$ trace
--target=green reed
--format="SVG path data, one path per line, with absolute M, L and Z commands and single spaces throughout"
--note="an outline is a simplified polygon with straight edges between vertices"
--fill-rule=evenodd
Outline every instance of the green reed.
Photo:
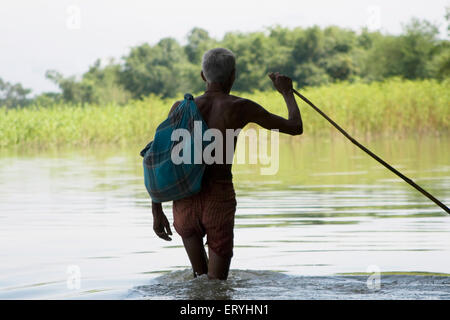
M 438 82 L 434 80 L 410 81 L 391 79 L 384 82 L 367 84 L 363 83 L 338 83 L 321 87 L 306 88 L 300 91 L 346 130 L 357 137 L 362 135 L 377 136 L 399 136 L 413 134 L 425 135 L 448 134 L 450 126 L 450 81 Z M 133 143 L 144 144 L 151 139 L 158 124 L 165 119 L 174 101 L 162 99 L 156 96 L 150 96 L 140 100 L 132 101 L 123 106 L 113 104 L 101 105 L 81 105 L 57 104 L 45 106 L 37 105 L 21 109 L 8 110 L 0 107 L 0 148 L 7 148 L 17 146 L 44 147 L 68 145 L 73 146 L 86 146 L 98 144 L 126 144 Z M 304 136 L 339 134 L 330 124 L 304 103 L 297 99 L 301 110 L 304 124 Z M 275 91 L 259 92 L 241 95 L 257 102 L 270 111 L 287 117 L 287 111 L 282 96 Z

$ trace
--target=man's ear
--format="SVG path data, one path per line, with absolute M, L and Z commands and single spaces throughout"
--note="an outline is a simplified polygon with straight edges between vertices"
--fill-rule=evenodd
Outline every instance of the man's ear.
M 234 82 L 236 77 L 236 70 L 235 67 L 232 71 L 231 75 L 230 79 L 231 77 L 231 82 Z
M 236 69 L 234 68 L 231 73 L 227 81 L 228 86 L 231 88 L 232 87 L 235 80 Z
M 204 75 L 203 71 L 201 71 L 201 76 L 204 82 L 208 82 L 207 81 Z

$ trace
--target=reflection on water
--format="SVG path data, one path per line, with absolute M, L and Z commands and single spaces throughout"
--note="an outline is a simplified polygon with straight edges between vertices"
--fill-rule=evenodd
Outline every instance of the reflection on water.
M 348 142 L 341 139 L 307 139 L 301 138 L 280 141 L 280 170 L 275 176 L 260 176 L 257 165 L 235 165 L 234 170 L 235 187 L 238 198 L 235 235 L 235 253 L 228 282 L 208 281 L 202 278 L 193 279 L 180 237 L 175 235 L 172 242 L 165 242 L 153 235 L 149 199 L 143 184 L 139 146 L 127 149 L 101 148 L 87 150 L 2 152 L 0 159 L 0 298 L 67 298 L 236 299 L 409 298 L 449 298 L 450 248 L 450 218 L 437 206 Z M 372 141 L 367 144 L 372 150 L 448 205 L 450 201 L 450 140 L 444 137 L 386 141 Z M 381 276 L 381 290 L 371 292 L 366 285 L 368 275 L 355 275 L 367 272 L 370 266 L 375 266 L 382 272 L 400 272 Z M 165 204 L 163 208 L 171 221 L 171 204 Z M 80 274 L 70 274 L 70 266 L 78 266 Z M 74 277 L 79 277 L 79 287 L 72 285 Z M 430 275 L 416 272 L 443 273 Z

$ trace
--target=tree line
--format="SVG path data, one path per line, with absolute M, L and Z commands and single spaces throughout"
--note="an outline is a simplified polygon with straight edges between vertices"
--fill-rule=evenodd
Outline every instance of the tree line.
M 298 87 L 326 85 L 337 81 L 362 82 L 380 81 L 390 77 L 399 77 L 407 79 L 418 79 L 433 78 L 442 80 L 450 76 L 450 41 L 438 38 L 438 27 L 425 20 L 412 19 L 409 23 L 403 26 L 403 32 L 399 35 L 384 34 L 363 29 L 359 32 L 334 26 L 322 28 L 316 26 L 305 28 L 286 28 L 278 26 L 259 32 L 244 33 L 240 32 L 229 32 L 220 40 L 211 37 L 206 29 L 194 28 L 187 34 L 187 43 L 183 45 L 173 38 L 165 38 L 153 45 L 146 43 L 132 48 L 120 61 L 110 60 L 106 63 L 98 60 L 78 79 L 73 76 L 67 77 L 55 70 L 46 71 L 46 77 L 59 86 L 61 93 L 48 92 L 37 96 L 33 99 L 26 98 L 30 91 L 19 84 L 14 85 L 0 80 L 0 105 L 12 108 L 32 103 L 44 105 L 56 101 L 71 103 L 95 103 L 100 104 L 112 102 L 124 104 L 131 99 L 137 99 L 153 94 L 171 98 L 185 92 L 199 92 L 204 89 L 204 83 L 200 76 L 202 55 L 206 50 L 216 47 L 224 47 L 233 51 L 237 59 L 237 77 L 234 90 L 242 92 L 271 89 L 271 82 L 267 81 L 266 74 L 272 71 L 277 71 L 290 76 Z M 447 8 L 446 20 L 450 20 L 450 12 Z

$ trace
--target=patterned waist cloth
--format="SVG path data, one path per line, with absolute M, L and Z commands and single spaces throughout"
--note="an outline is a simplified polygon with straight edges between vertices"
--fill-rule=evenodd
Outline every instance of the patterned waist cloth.
M 178 200 L 173 201 L 173 207 L 174 227 L 178 234 L 183 238 L 190 237 L 196 235 L 200 237 L 207 236 L 207 242 L 209 249 L 214 251 L 218 255 L 224 257 L 232 257 L 233 253 L 233 241 L 234 235 L 233 231 L 236 206 L 236 197 L 232 180 L 230 179 L 206 179 L 203 184 L 200 192 L 192 196 Z

